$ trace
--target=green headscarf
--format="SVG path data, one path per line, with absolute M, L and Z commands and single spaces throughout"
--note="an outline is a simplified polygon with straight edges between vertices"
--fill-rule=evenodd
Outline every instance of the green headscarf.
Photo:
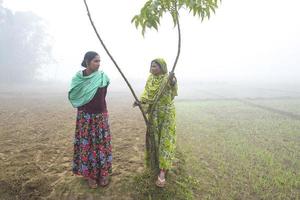
M 71 85 L 68 94 L 68 98 L 72 105 L 72 106 L 76 108 L 81 106 L 91 101 L 94 96 L 96 93 L 98 88 L 106 87 L 109 83 L 110 82 L 108 76 L 102 71 L 96 71 L 87 76 L 83 76 L 83 71 L 78 71 L 72 79 Z
M 167 65 L 164 59 L 160 58 L 156 58 L 158 59 L 154 59 L 151 63 L 152 65 L 153 62 L 158 64 L 160 67 L 162 74 L 167 74 L 168 71 L 167 66 Z M 151 73 L 151 69 L 150 67 L 150 71 Z
M 141 102 L 144 103 L 150 104 L 154 103 L 154 100 L 156 96 L 162 88 L 162 87 L 168 80 L 168 76 L 167 71 L 168 73 L 167 65 L 164 59 L 160 58 L 158 58 L 154 60 L 150 63 L 156 62 L 155 63 L 159 64 L 162 72 L 161 74 L 157 75 L 150 74 L 150 75 L 148 78 L 144 91 L 141 96 Z M 176 95 L 177 97 L 177 82 L 174 86 L 170 86 L 172 91 L 172 100 Z

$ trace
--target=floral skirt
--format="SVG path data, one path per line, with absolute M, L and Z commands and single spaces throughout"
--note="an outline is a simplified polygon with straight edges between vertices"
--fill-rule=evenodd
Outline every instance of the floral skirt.
M 90 178 L 96 180 L 100 177 L 104 177 L 109 175 L 112 171 L 112 155 L 111 136 L 108 121 L 108 113 L 89 114 L 83 111 L 78 111 L 77 114 L 75 135 L 74 142 L 74 153 L 72 170 L 74 174 L 79 175 Z

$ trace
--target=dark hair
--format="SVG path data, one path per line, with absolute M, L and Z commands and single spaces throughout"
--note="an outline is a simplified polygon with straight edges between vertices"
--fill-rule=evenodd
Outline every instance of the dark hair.
M 82 62 L 81 65 L 82 66 L 86 68 L 89 63 L 97 56 L 99 56 L 99 54 L 93 51 L 90 51 L 86 52 L 86 53 Z

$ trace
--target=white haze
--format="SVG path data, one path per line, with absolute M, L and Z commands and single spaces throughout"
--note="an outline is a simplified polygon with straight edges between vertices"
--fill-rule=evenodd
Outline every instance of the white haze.
M 180 15 L 182 34 L 182 46 L 180 59 L 176 71 L 176 75 L 181 85 L 187 85 L 194 82 L 240 83 L 271 84 L 284 84 L 290 86 L 299 85 L 300 43 L 300 14 L 298 10 L 300 6 L 300 0 L 288 0 L 284 1 L 274 0 L 254 0 L 250 1 L 240 0 L 223 0 L 216 14 L 211 16 L 210 20 L 205 19 L 202 23 L 200 19 L 185 11 L 181 11 Z M 135 84 L 137 88 L 141 88 L 147 77 L 150 62 L 153 58 L 160 57 L 165 58 L 170 69 L 175 59 L 177 48 L 177 33 L 173 26 L 171 18 L 166 15 L 163 19 L 158 31 L 148 29 L 144 38 L 131 22 L 132 17 L 136 14 L 146 1 L 142 0 L 128 1 L 124 0 L 114 1 L 88 0 L 94 22 L 109 49 L 129 80 Z M 126 87 L 115 67 L 101 46 L 91 26 L 82 0 L 3 0 L 3 6 L 14 11 L 31 11 L 46 20 L 47 24 L 46 28 L 52 40 L 53 54 L 57 64 L 43 65 L 36 79 L 68 83 L 75 72 L 81 69 L 80 65 L 85 51 L 92 50 L 99 52 L 102 60 L 101 66 L 113 81 L 120 83 Z

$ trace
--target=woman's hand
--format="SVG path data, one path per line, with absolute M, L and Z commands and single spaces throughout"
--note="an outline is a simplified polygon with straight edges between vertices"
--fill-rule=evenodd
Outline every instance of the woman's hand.
M 140 105 L 140 102 L 138 101 L 134 101 L 133 106 L 132 104 L 133 108 Z
M 173 86 L 176 84 L 177 80 L 175 76 L 175 73 L 173 72 L 169 72 L 170 85 L 171 84 Z

